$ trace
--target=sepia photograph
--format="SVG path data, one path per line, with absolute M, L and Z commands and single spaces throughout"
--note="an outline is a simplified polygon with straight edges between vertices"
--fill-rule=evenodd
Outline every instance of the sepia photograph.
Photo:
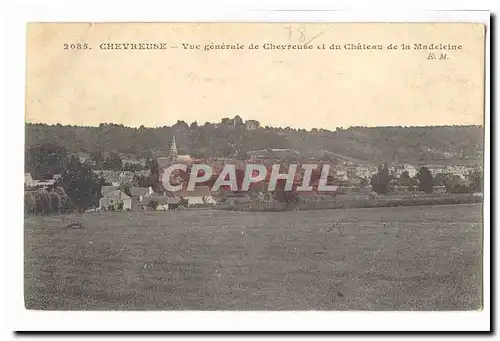
M 26 90 L 24 138 L 24 307 L 37 311 L 481 311 L 484 306 L 484 226 L 485 122 L 486 24 L 471 22 L 377 22 L 289 22 L 28 22 L 26 30 Z

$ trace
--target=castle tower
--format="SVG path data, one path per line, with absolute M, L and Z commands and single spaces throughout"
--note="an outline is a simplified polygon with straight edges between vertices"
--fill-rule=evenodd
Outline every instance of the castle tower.
M 172 162 L 177 160 L 178 156 L 177 148 L 176 144 L 175 135 L 173 135 L 172 146 L 171 144 L 170 153 L 170 157 L 172 161 Z

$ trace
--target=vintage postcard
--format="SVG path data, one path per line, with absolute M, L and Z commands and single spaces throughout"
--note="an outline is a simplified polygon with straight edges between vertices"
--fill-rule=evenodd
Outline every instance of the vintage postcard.
M 205 23 L 31 23 L 27 27 L 24 206 L 24 301 L 28 310 L 154 310 L 393 311 L 475 311 L 483 309 L 483 208 L 486 28 L 481 23 Z

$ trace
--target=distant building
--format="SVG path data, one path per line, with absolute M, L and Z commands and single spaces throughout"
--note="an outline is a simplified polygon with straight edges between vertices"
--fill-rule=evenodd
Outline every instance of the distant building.
M 260 122 L 256 120 L 248 120 L 246 121 L 245 122 L 245 126 L 247 131 L 250 131 L 255 130 L 260 128 Z
M 101 211 L 114 210 L 119 210 L 126 211 L 132 209 L 132 202 L 130 197 L 120 190 L 115 190 L 107 193 L 99 200 L 99 208 Z
M 434 176 L 438 174 L 445 174 L 447 173 L 447 169 L 446 166 L 438 165 L 427 165 L 426 167 L 430 170 L 433 176 Z
M 133 180 L 134 176 L 134 172 L 128 171 L 121 171 L 118 176 L 119 182 L 120 184 L 129 183 Z
M 54 179 L 42 180 L 34 180 L 31 175 L 30 173 L 25 173 L 24 180 L 24 185 L 29 188 L 47 188 L 47 187 L 55 185 L 55 181 Z
M 447 191 L 445 186 L 434 186 L 433 188 L 433 192 L 436 193 L 446 193 Z
M 377 167 L 371 166 L 357 166 L 356 169 L 356 176 L 367 179 L 371 179 L 372 176 L 378 172 Z
M 349 179 L 348 175 L 346 170 L 338 170 L 336 173 L 336 178 L 342 181 L 348 181 Z
M 395 172 L 397 177 L 400 177 L 403 172 L 407 171 L 410 177 L 413 178 L 418 172 L 417 168 L 414 166 L 410 164 L 405 164 L 397 167 Z
M 195 186 L 194 191 L 188 191 L 186 190 L 181 192 L 178 196 L 186 200 L 187 200 L 188 206 L 192 206 L 200 204 L 209 204 L 214 205 L 216 202 L 212 195 L 208 186 Z
M 27 187 L 34 187 L 34 185 L 35 181 L 33 179 L 31 175 L 31 173 L 25 173 L 24 176 L 24 185 Z
M 263 150 L 259 150 L 249 151 L 247 154 L 252 158 L 257 158 L 264 159 L 275 158 L 277 159 L 287 157 L 291 157 L 296 158 L 300 156 L 300 152 L 296 150 L 292 149 L 261 149 Z
M 465 166 L 461 165 L 451 165 L 446 167 L 448 168 L 446 169 L 447 173 L 449 173 L 457 175 L 464 181 L 469 174 L 469 168 Z
M 102 186 L 101 189 L 101 194 L 103 197 L 109 193 L 114 191 L 118 190 L 119 186 Z
M 149 195 L 150 194 L 150 190 L 152 191 L 151 187 L 147 188 L 148 187 L 131 187 L 130 190 L 132 205 L 133 208 L 137 208 L 141 206 L 144 197 Z
M 221 123 L 222 124 L 228 126 L 232 128 L 243 125 L 243 119 L 238 115 L 236 115 L 233 119 L 227 118 L 222 118 Z
M 93 170 L 93 172 L 96 176 L 101 177 L 105 180 L 106 183 L 109 183 L 114 186 L 118 186 L 122 183 L 120 179 L 120 173 L 122 172 L 110 170 Z
M 177 208 L 180 204 L 181 198 L 179 197 L 157 196 L 147 196 L 149 197 L 144 197 L 142 203 L 142 207 L 147 210 L 165 211 Z
M 192 159 L 190 155 L 178 155 L 177 146 L 175 136 L 174 134 L 173 137 L 172 143 L 170 149 L 170 154 L 167 156 L 158 157 L 157 160 L 158 166 L 163 169 L 166 168 L 171 165 L 177 163 L 191 163 Z

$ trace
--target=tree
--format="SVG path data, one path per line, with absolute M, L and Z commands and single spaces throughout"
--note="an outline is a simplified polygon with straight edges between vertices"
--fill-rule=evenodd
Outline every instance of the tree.
M 29 191 L 24 193 L 24 208 L 25 214 L 31 214 L 36 213 L 36 208 L 37 208 L 36 204 L 36 200 L 35 193 L 31 191 Z
M 125 162 L 124 161 L 122 169 L 125 171 L 129 171 L 134 172 L 140 170 L 141 170 L 144 168 L 141 164 L 137 163 Z
M 433 191 L 433 177 L 430 171 L 427 167 L 421 167 L 417 175 L 417 177 L 419 181 L 419 189 L 420 191 L 424 191 L 426 193 L 432 193 Z
M 70 201 L 72 207 L 82 211 L 92 206 L 97 206 L 100 196 L 101 186 L 99 178 L 93 174 L 91 167 L 88 165 L 80 162 L 78 158 L 72 156 L 68 163 L 68 167 L 63 173 L 63 187 Z
M 95 168 L 97 169 L 101 169 L 105 160 L 103 155 L 101 151 L 100 151 L 97 150 L 90 153 L 90 157 L 91 161 L 95 164 Z
M 288 191 L 286 189 L 286 181 L 283 179 L 278 179 L 276 183 L 275 191 L 274 191 L 273 195 L 276 201 L 281 203 L 285 203 L 286 207 L 288 208 L 298 202 L 298 192 L 292 188 L 292 190 Z
M 123 191 L 127 196 L 132 197 L 131 190 L 131 185 L 127 183 L 126 183 L 119 185 L 119 190 Z
M 483 190 L 483 172 L 479 170 L 475 170 L 470 174 L 469 178 L 471 182 L 470 187 L 471 192 L 482 192 Z
M 67 155 L 66 149 L 62 146 L 52 143 L 42 143 L 31 147 L 26 151 L 25 160 L 25 166 L 26 172 L 30 172 L 34 179 L 52 179 L 55 174 L 61 173 L 65 166 Z
M 152 200 L 148 202 L 147 207 L 151 208 L 152 210 L 156 210 L 157 206 L 158 206 L 158 202 L 154 200 Z
M 404 170 L 406 171 L 403 171 L 398 180 L 398 184 L 399 186 L 403 186 L 407 187 L 411 185 L 411 178 L 408 171 Z
M 445 186 L 445 183 L 448 178 L 449 178 L 448 174 L 442 173 L 437 173 L 434 178 L 434 184 L 437 186 Z
M 470 187 L 465 184 L 464 182 L 458 175 L 454 174 L 448 174 L 447 173 L 445 181 L 444 179 L 444 184 L 448 193 L 469 193 L 470 191 Z
M 36 206 L 36 212 L 39 213 L 46 215 L 51 213 L 52 207 L 51 209 L 51 204 L 49 192 L 48 192 L 44 189 L 40 189 L 35 192 Z
M 52 211 L 56 213 L 60 213 L 61 209 L 61 198 L 58 193 L 53 190 L 49 193 L 50 197 L 50 202 Z
M 189 129 L 189 125 L 184 121 L 182 120 L 178 120 L 174 126 L 172 127 L 176 128 Z
M 389 191 L 389 187 L 390 177 L 388 165 L 386 162 L 383 167 L 381 166 L 379 167 L 378 172 L 372 176 L 371 183 L 372 189 L 378 194 L 387 194 Z
M 117 153 L 113 152 L 108 156 L 108 157 L 104 163 L 103 168 L 109 170 L 121 170 L 123 166 L 122 161 L 120 157 Z
M 180 202 L 180 206 L 187 207 L 189 206 L 189 200 L 186 198 L 181 198 Z
M 66 211 L 68 208 L 68 197 L 65 192 L 63 187 L 58 186 L 53 189 L 53 190 L 56 194 L 57 193 L 60 199 L 60 211 Z

